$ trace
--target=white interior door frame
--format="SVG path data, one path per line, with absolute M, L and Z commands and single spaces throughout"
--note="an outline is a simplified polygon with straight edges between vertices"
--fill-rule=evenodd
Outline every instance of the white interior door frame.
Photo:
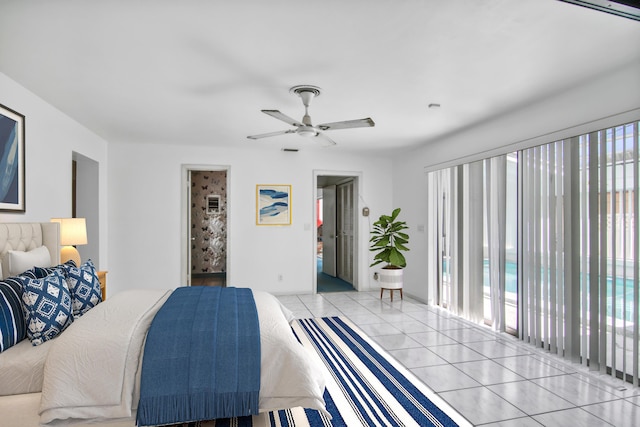
M 330 276 L 337 277 L 337 272 L 336 268 L 337 258 L 336 256 L 337 250 L 336 242 L 337 244 L 336 211 L 337 207 L 336 200 L 336 185 L 323 186 L 323 225 L 322 236 L 323 248 L 322 250 L 323 254 L 322 271 Z
M 229 218 L 231 213 L 232 197 L 230 189 L 231 173 L 231 167 L 227 165 L 182 164 L 181 169 L 181 234 L 180 238 L 181 246 L 181 275 L 183 282 L 183 286 L 191 286 L 191 229 L 190 225 L 191 221 L 190 215 L 191 197 L 191 171 L 226 171 L 227 205 L 227 218 Z M 231 283 L 231 276 L 232 272 L 230 259 L 227 255 L 226 279 L 226 283 Z M 228 256 L 231 252 L 230 249 L 231 244 L 230 227 L 227 227 L 227 235 L 226 252 Z
M 362 247 L 360 240 L 360 203 L 362 191 L 362 172 L 352 171 L 318 170 L 313 170 L 313 187 L 312 191 L 313 197 L 312 204 L 313 219 L 312 217 L 313 243 L 311 250 L 311 272 L 313 287 L 313 292 L 317 294 L 317 263 L 316 259 L 317 255 L 317 229 L 314 224 L 317 224 L 316 193 L 318 186 L 318 177 L 323 176 L 328 176 L 350 178 L 354 178 L 354 199 L 356 208 L 353 209 L 354 238 L 353 253 L 353 285 L 356 290 L 362 289 L 359 278 L 361 277 L 360 273 L 361 268 L 360 263 L 361 258 L 366 260 L 367 256 L 361 257 L 360 254 Z M 366 273 L 362 277 L 368 277 Z

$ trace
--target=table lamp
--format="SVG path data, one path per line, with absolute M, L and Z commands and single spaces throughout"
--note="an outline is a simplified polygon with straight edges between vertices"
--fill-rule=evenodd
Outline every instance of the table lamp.
M 52 218 L 50 222 L 56 222 L 60 224 L 60 243 L 62 246 L 60 256 L 61 254 L 61 263 L 64 263 L 69 260 L 73 260 L 77 266 L 81 266 L 81 261 L 80 254 L 74 246 L 87 244 L 86 222 L 85 218 Z

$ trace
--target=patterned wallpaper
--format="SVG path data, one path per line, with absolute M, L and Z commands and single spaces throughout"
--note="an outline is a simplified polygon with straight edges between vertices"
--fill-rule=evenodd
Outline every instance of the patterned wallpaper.
M 192 202 L 191 211 L 192 237 L 192 253 L 191 268 L 192 274 L 226 272 L 227 221 L 227 212 L 226 171 L 191 171 L 191 178 L 192 185 L 191 198 Z M 207 213 L 207 197 L 212 195 L 220 196 L 220 213 L 216 214 Z

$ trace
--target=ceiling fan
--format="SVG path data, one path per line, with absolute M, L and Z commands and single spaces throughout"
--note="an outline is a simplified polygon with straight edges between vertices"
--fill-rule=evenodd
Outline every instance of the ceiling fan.
M 372 118 L 326 123 L 313 126 L 308 110 L 311 101 L 321 93 L 320 88 L 308 85 L 299 85 L 291 88 L 290 92 L 299 96 L 302 100 L 305 110 L 305 114 L 300 122 L 284 114 L 277 110 L 261 110 L 262 112 L 291 125 L 296 129 L 291 129 L 279 131 L 256 135 L 247 136 L 247 138 L 256 140 L 257 139 L 292 133 L 307 137 L 316 137 L 322 139 L 326 145 L 336 145 L 336 143 L 323 132 L 331 130 L 376 126 Z

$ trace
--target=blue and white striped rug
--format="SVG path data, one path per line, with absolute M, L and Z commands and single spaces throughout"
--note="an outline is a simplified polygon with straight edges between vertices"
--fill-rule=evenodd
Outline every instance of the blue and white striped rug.
M 254 416 L 204 422 L 190 425 L 224 427 L 273 427 L 376 426 L 470 426 L 471 424 L 367 336 L 348 320 L 341 317 L 327 317 L 323 318 L 296 320 L 292 326 L 295 333 L 304 346 L 314 349 L 322 364 L 326 367 L 328 382 L 324 397 L 332 420 L 328 420 L 317 411 L 300 408 L 266 413 Z

